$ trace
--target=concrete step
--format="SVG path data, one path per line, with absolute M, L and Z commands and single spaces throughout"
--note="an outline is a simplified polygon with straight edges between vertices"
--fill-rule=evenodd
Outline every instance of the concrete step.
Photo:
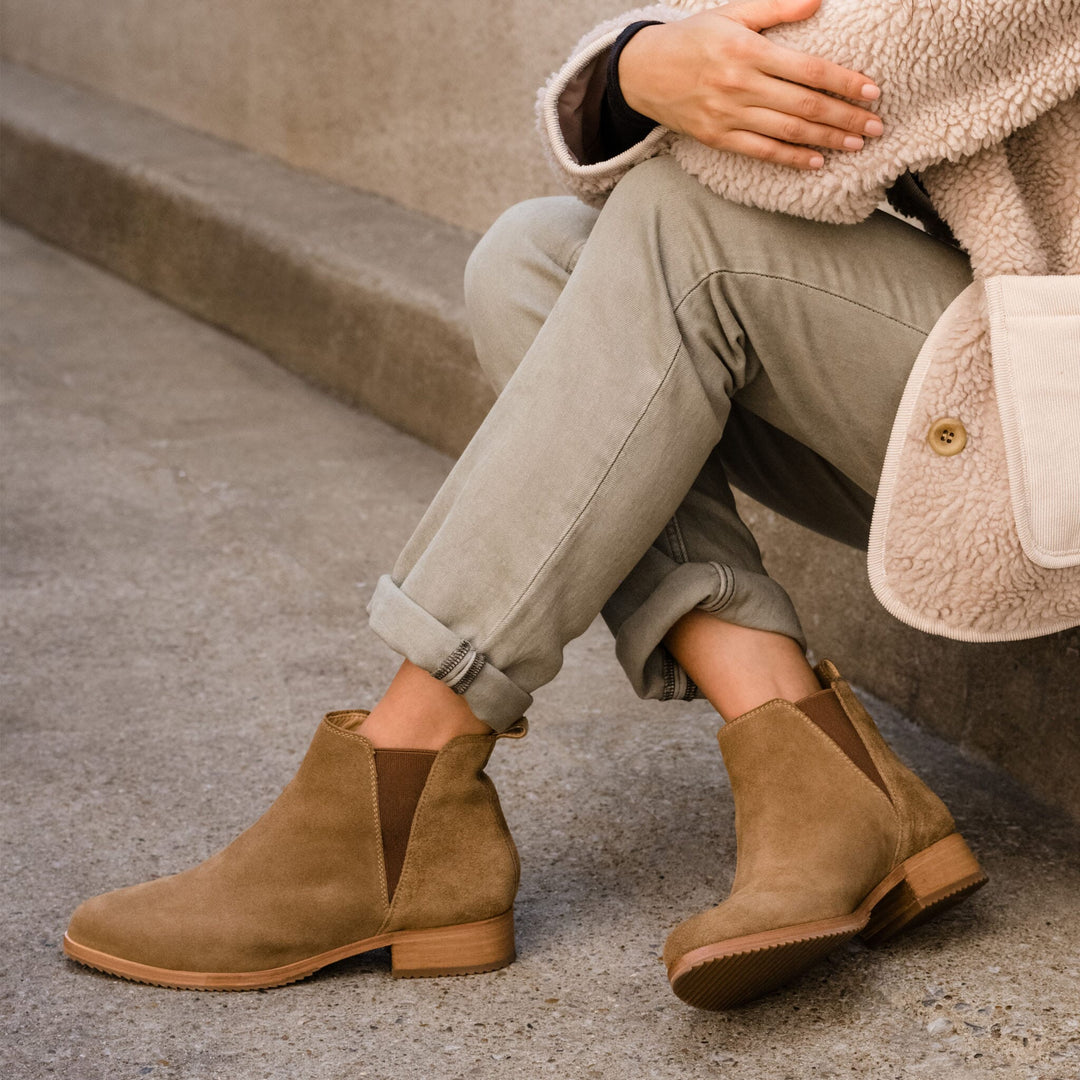
M 8 218 L 256 345 L 284 366 L 447 452 L 460 452 L 493 399 L 473 356 L 463 310 L 461 271 L 476 236 L 361 192 L 346 189 L 122 104 L 10 65 L 3 65 L 1 210 Z M 739 508 L 760 543 L 768 568 L 792 595 L 816 655 L 834 658 L 843 673 L 933 731 L 1001 764 L 1040 795 L 1080 816 L 1080 630 L 1022 642 L 971 644 L 923 635 L 887 615 L 868 588 L 864 554 L 814 535 L 740 495 Z
M 146 111 L 3 64 L 3 145 L 0 210 L 6 217 L 253 344 L 291 370 L 448 452 L 460 452 L 493 401 L 492 394 L 474 359 L 461 296 L 464 264 L 477 237 L 463 230 L 397 206 L 383 198 L 343 187 L 166 121 Z

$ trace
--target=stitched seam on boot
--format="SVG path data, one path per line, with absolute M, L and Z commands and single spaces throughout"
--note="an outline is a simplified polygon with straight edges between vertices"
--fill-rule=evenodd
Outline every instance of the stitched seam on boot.
M 387 904 L 387 916 L 389 916 L 390 906 L 389 892 L 385 866 L 383 832 L 378 800 L 378 783 L 373 751 L 365 756 L 374 814 L 377 827 L 377 854 L 381 894 L 388 897 Z
M 813 723 L 826 733 L 855 764 L 880 788 L 884 791 L 894 805 L 896 801 L 861 734 L 857 725 L 834 687 L 829 687 L 807 697 L 811 701 L 820 694 L 831 694 L 843 717 L 855 745 L 849 747 L 845 733 L 831 730 L 832 722 L 820 722 L 816 710 L 806 706 L 805 699 L 796 701 L 795 705 L 809 717 Z M 865 763 L 861 759 L 865 755 Z
M 488 795 L 488 802 L 494 824 L 503 841 L 512 866 L 516 868 L 514 889 L 507 910 L 513 906 L 520 880 L 520 858 L 513 843 L 499 803 L 496 789 L 494 783 L 488 775 L 482 771 L 480 776 Z
M 773 707 L 773 701 L 778 699 L 774 699 L 760 705 L 749 711 L 725 723 L 720 730 L 719 734 L 729 731 L 734 727 L 747 721 L 762 711 Z M 786 702 L 788 704 L 795 708 L 794 703 Z
M 888 796 L 896 814 L 899 827 L 893 855 L 894 866 L 900 861 L 901 854 L 910 844 L 911 829 L 901 814 L 896 795 L 886 773 L 883 762 L 879 761 L 874 746 L 867 742 L 860 731 L 859 726 L 851 716 L 852 708 L 865 712 L 864 708 L 846 681 L 841 678 L 831 682 L 832 687 L 858 736 L 888 790 Z M 854 707 L 847 700 L 848 694 L 854 700 Z M 836 684 L 844 682 L 843 690 Z
M 407 842 L 405 856 L 394 894 L 390 902 L 386 920 L 382 929 L 393 924 L 398 907 L 406 905 L 406 901 L 401 899 L 412 887 L 412 882 L 416 875 L 414 868 L 415 858 L 410 858 L 410 851 L 413 847 L 414 832 L 431 797 L 432 777 L 439 765 L 437 756 L 431 767 L 420 798 L 415 808 Z
M 899 838 L 904 830 L 894 804 L 887 794 L 864 773 L 833 741 L 792 703 L 779 699 L 784 706 L 788 706 L 790 710 L 811 733 L 816 738 L 822 742 L 828 752 L 838 757 L 848 768 L 875 792 L 877 797 L 883 799 L 897 820 L 898 828 L 898 841 L 897 850 L 899 850 Z M 768 702 L 726 724 L 720 731 L 720 736 L 762 709 L 775 707 L 774 702 Z M 896 852 L 894 850 L 894 866 Z
M 896 796 L 888 778 L 885 763 L 879 760 L 875 745 L 865 739 L 851 714 L 853 709 L 860 713 L 869 714 L 852 690 L 846 680 L 838 673 L 836 677 L 829 677 L 829 682 L 856 732 L 889 791 L 889 798 L 894 808 L 899 826 L 893 856 L 894 866 L 900 862 L 902 853 L 911 846 L 910 839 L 913 831 L 900 811 Z M 907 768 L 886 743 L 886 749 L 901 766 Z M 884 744 L 885 740 L 870 716 L 871 724 Z M 849 708 L 848 694 L 853 701 Z
M 515 869 L 515 879 L 513 893 L 507 910 L 513 907 L 520 881 L 520 858 L 505 819 L 494 783 L 482 767 L 477 776 L 487 794 L 493 823 L 503 842 L 512 865 Z M 484 763 L 485 768 L 490 758 L 494 746 L 494 742 Z M 475 738 L 487 738 L 487 736 L 471 736 Z
M 365 718 L 370 714 L 370 710 L 356 709 L 344 709 L 340 710 L 333 710 L 325 714 L 323 718 L 326 721 L 332 726 L 337 727 L 335 720 L 346 717 L 358 717 Z
M 895 804 L 881 787 L 868 777 L 864 771 L 850 759 L 846 753 L 824 732 L 807 717 L 807 721 L 815 736 L 821 739 L 831 752 L 835 753 L 861 780 L 870 786 L 885 802 L 897 820 L 898 830 L 898 840 L 903 831 L 903 827 L 896 812 Z
M 354 741 L 360 741 L 370 746 L 370 741 L 358 731 L 345 730 L 330 722 L 323 722 L 330 733 L 347 740 Z
M 407 891 L 403 886 L 411 883 L 418 873 L 413 869 L 416 858 L 410 859 L 410 850 L 413 846 L 413 836 L 427 803 L 431 801 L 432 777 L 439 766 L 438 757 L 443 755 L 447 747 L 457 742 L 473 742 L 492 738 L 490 735 L 464 735 L 455 737 L 440 750 L 430 769 L 424 788 L 415 810 L 406 847 L 405 859 L 385 921 L 380 929 L 380 933 L 393 923 L 399 904 L 406 907 L 406 901 L 400 899 Z M 382 886 L 386 892 L 385 879 Z

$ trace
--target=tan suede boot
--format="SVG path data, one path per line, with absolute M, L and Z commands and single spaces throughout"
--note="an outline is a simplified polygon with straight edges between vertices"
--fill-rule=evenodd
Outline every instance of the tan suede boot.
M 671 985 L 680 999 L 702 1008 L 721 1009 L 744 1002 L 785 983 L 841 943 L 859 934 L 875 945 L 919 923 L 979 888 L 987 880 L 942 802 L 893 753 L 832 662 L 824 660 L 814 668 L 823 689 L 797 703 L 776 698 L 736 718 L 720 730 L 718 738 L 731 783 L 736 812 L 737 864 L 731 895 L 724 902 L 677 925 L 663 950 Z
M 333 961 L 389 945 L 394 976 L 432 976 L 490 971 L 511 963 L 515 956 L 512 906 L 520 876 L 518 858 L 492 782 L 482 771 L 500 734 L 455 737 L 438 752 L 375 750 L 361 732 L 366 711 L 341 711 L 326 715 L 296 775 L 268 811 L 223 851 L 183 873 L 111 892 L 85 902 L 73 913 L 63 951 L 83 964 L 137 981 L 178 988 L 232 990 L 263 988 L 294 982 Z M 524 719 L 504 735 L 521 738 L 527 729 Z

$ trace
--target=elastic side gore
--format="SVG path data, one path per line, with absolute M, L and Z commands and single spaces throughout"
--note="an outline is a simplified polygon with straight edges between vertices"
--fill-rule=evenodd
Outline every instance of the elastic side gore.
M 416 750 L 376 749 L 374 753 L 377 780 L 379 813 L 387 884 L 387 901 L 391 902 L 402 871 L 412 823 L 416 809 L 437 752 Z
M 811 694 L 794 703 L 805 715 L 834 742 L 857 767 L 889 797 L 889 792 L 868 751 L 834 690 L 830 687 Z

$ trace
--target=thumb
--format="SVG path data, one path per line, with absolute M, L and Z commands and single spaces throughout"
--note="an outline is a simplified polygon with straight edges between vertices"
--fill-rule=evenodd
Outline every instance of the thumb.
M 800 21 L 809 17 L 817 11 L 823 0 L 737 0 L 718 9 L 719 13 L 755 32 L 781 23 Z

